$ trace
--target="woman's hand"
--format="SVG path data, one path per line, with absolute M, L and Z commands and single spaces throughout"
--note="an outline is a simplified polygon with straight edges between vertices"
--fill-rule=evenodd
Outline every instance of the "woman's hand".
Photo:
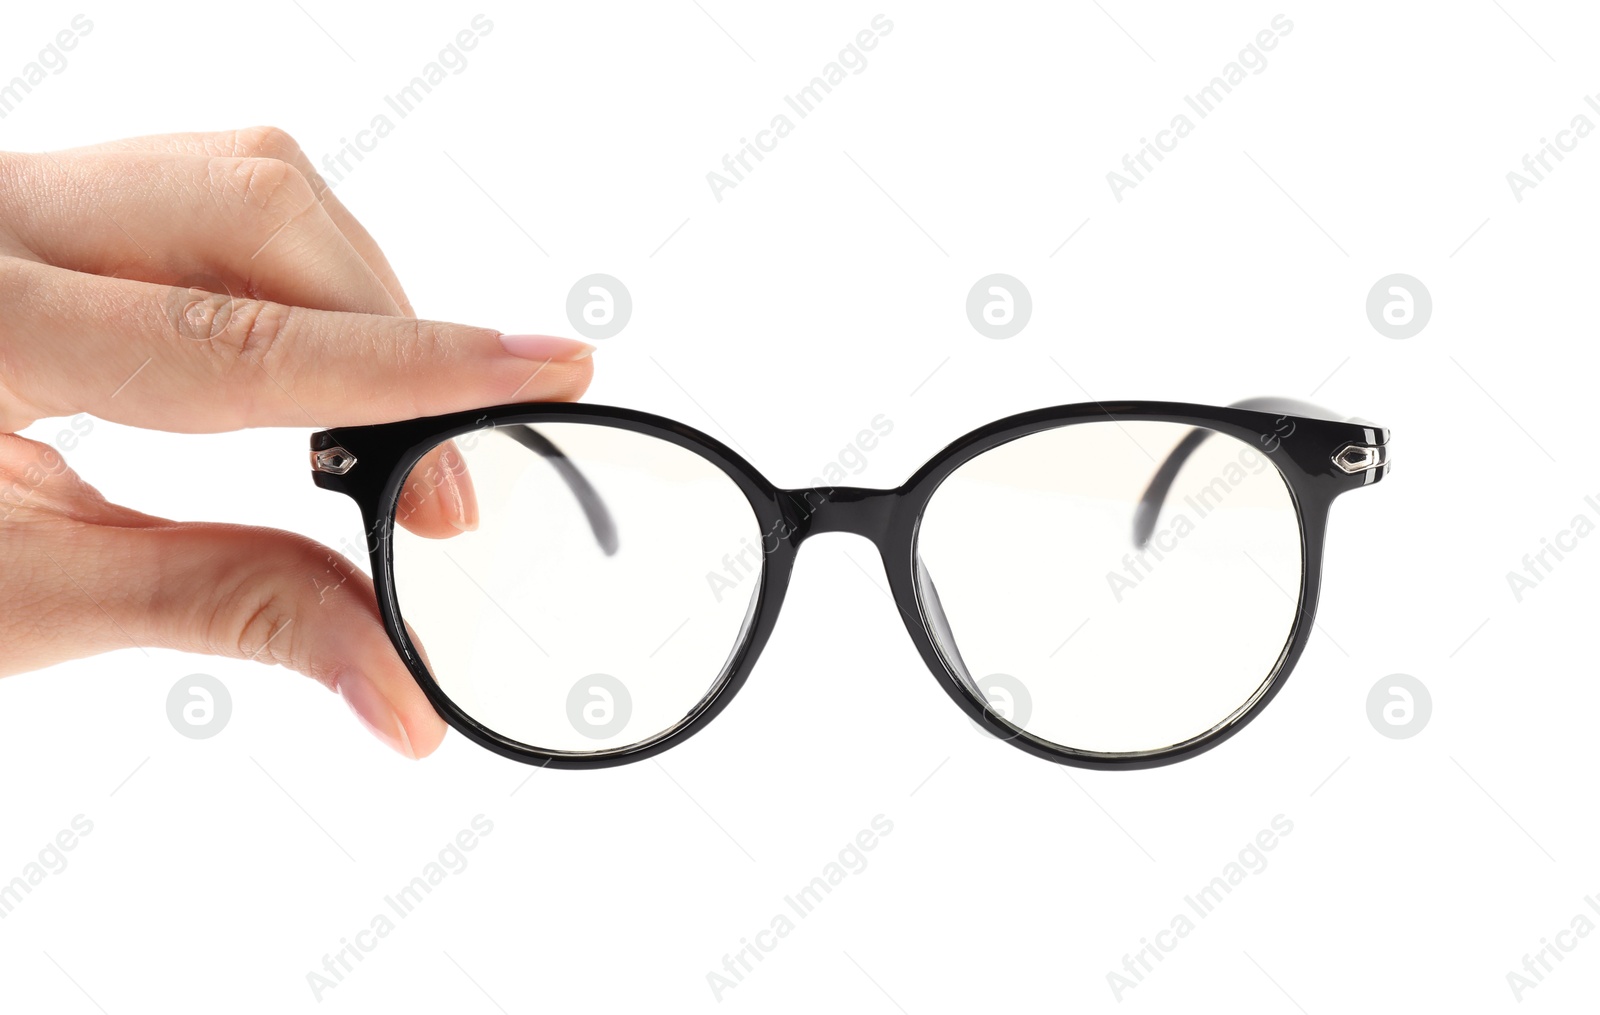
M 70 470 L 55 448 L 14 435 L 38 419 L 84 413 L 135 426 L 194 433 L 262 426 L 330 426 L 372 423 L 509 402 L 574 399 L 587 389 L 591 347 L 577 341 L 417 320 L 390 265 L 372 238 L 326 188 L 292 138 L 277 129 L 146 137 L 53 154 L 0 154 L 0 554 L 8 579 L 0 587 L 0 676 L 134 644 L 281 663 L 338 690 L 373 733 L 407 756 L 425 756 L 438 745 L 446 729 L 386 639 L 368 578 L 332 550 L 292 533 L 238 526 L 173 522 L 110 503 Z M 419 508 L 401 522 L 422 535 L 445 539 L 477 522 L 471 485 L 449 447 L 436 452 L 450 481 L 412 494 Z

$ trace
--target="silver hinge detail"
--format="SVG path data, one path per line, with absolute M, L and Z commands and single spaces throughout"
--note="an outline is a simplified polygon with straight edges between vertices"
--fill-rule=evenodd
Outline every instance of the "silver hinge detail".
M 357 462 L 357 458 L 341 447 L 336 447 L 311 453 L 313 471 L 337 475 L 343 475 L 349 472 Z
M 1348 474 L 1356 474 L 1374 471 L 1388 464 L 1387 450 L 1385 446 L 1379 445 L 1347 444 L 1332 456 L 1332 461 L 1340 470 Z

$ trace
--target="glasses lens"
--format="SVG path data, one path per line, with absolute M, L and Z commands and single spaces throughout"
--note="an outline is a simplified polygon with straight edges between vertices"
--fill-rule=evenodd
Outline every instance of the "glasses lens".
M 1190 741 L 1230 722 L 1256 700 L 1278 669 L 1296 618 L 1303 566 L 1299 518 L 1285 480 L 1261 448 L 1221 433 L 1171 423 L 1098 421 L 1061 427 L 1019 438 L 969 460 L 945 478 L 926 507 L 916 539 L 918 582 L 924 615 L 948 664 L 995 713 L 1033 737 L 1082 752 L 1149 753 Z M 1159 505 L 1141 504 L 1173 452 L 1188 452 Z
M 442 518 L 439 506 L 459 497 L 478 524 L 469 531 L 414 524 L 435 539 L 398 528 L 394 538 L 394 575 L 400 612 L 438 685 L 463 712 L 502 737 L 551 753 L 611 753 L 657 739 L 688 721 L 722 684 L 752 617 L 762 569 L 760 526 L 745 494 L 722 469 L 692 451 L 649 435 L 590 423 L 501 424 L 443 444 L 414 468 L 396 520 Z

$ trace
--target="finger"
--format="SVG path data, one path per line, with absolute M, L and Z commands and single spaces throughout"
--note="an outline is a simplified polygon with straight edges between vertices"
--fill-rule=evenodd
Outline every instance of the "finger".
M 90 273 L 115 275 L 175 286 L 168 306 L 176 318 L 195 311 L 216 291 L 320 309 L 398 315 L 401 308 L 317 200 L 310 183 L 289 163 L 272 159 L 245 159 L 123 151 L 94 151 L 60 159 L 49 155 L 33 160 L 33 172 L 13 189 L 22 195 L 9 217 L 24 244 L 48 262 Z M 425 506 L 414 518 L 422 533 L 443 538 L 471 528 L 469 480 L 462 469 L 453 469 L 436 497 L 412 490 L 410 501 Z M 28 191 L 64 196 L 59 201 L 29 201 Z M 424 461 L 425 472 L 438 468 L 441 448 Z
M 217 432 L 254 426 L 333 426 L 381 422 L 513 402 L 574 399 L 586 389 L 592 375 L 588 344 L 549 336 L 503 335 L 490 329 L 377 315 L 322 311 L 258 300 L 213 297 L 173 320 L 165 287 L 127 280 L 97 277 L 28 261 L 0 258 L 0 427 L 10 433 L 43 416 L 88 412 L 115 422 L 180 432 Z
M 12 434 L 0 434 L 0 538 L 19 533 L 24 540 L 30 531 L 47 522 L 78 522 L 87 524 L 135 527 L 164 521 L 108 501 L 94 488 L 77 475 L 54 446 Z M 0 560 L 5 558 L 4 544 L 0 541 Z M 0 653 L 0 662 L 9 656 L 9 651 Z
M 372 236 L 334 194 L 296 141 L 286 131 L 273 127 L 253 127 L 239 130 L 191 133 L 139 137 L 110 142 L 86 150 L 156 152 L 217 157 L 277 159 L 293 166 L 308 180 L 330 218 L 368 265 L 406 316 L 413 316 L 411 305 L 391 265 Z
M 52 599 L 58 612 L 57 629 L 71 631 L 75 656 L 86 646 L 102 650 L 132 644 L 279 664 L 310 676 L 341 694 L 356 716 L 381 740 L 406 757 L 424 757 L 436 748 L 446 732 L 443 723 L 393 647 L 382 624 L 370 580 L 341 555 L 310 540 L 284 532 L 227 525 L 161 523 L 136 527 L 82 526 L 67 541 L 39 541 L 33 552 L 49 554 L 38 570 L 54 579 Z
M 173 317 L 184 317 L 215 295 L 203 288 L 188 289 L 188 282 L 212 282 L 210 288 L 304 307 L 397 316 L 402 310 L 316 200 L 309 183 L 289 163 L 273 160 L 100 151 L 40 167 L 44 190 L 73 195 L 67 206 L 21 216 L 23 240 L 52 263 L 98 274 L 113 274 L 182 287 L 170 294 Z M 442 462 L 452 444 L 431 451 L 414 472 L 402 502 L 415 507 L 400 523 L 424 536 L 446 539 L 476 526 L 476 505 L 468 474 L 460 462 Z M 428 485 L 421 478 L 438 475 L 440 481 Z M 174 219 L 173 208 L 193 209 Z
M 396 507 L 396 521 L 411 531 L 427 538 L 449 538 L 477 528 L 479 519 L 478 500 L 463 457 L 453 441 L 446 441 L 421 459 L 409 475 Z
M 307 539 L 282 532 L 236 526 L 178 524 L 109 503 L 68 468 L 54 447 L 12 435 L 0 435 L 0 550 L 7 562 L 7 588 L 24 596 L 28 608 L 0 610 L 0 676 L 129 646 L 163 647 L 281 664 L 308 674 L 341 693 L 361 720 L 395 750 L 415 758 L 431 753 L 443 736 L 444 726 L 390 644 L 377 611 L 370 581 L 341 556 Z
M 11 171 L 9 195 L 3 199 L 7 221 L 21 243 L 46 262 L 80 271 L 181 287 L 173 301 L 187 300 L 190 286 L 318 309 L 398 315 L 402 309 L 318 200 L 310 182 L 290 164 L 277 160 L 127 153 L 88 153 L 64 159 L 49 155 L 28 159 L 25 168 Z

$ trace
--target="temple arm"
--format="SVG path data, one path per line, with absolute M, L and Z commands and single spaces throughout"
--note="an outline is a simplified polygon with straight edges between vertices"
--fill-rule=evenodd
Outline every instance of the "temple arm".
M 527 424 L 497 427 L 497 430 L 547 460 L 562 478 L 582 509 L 597 542 L 607 556 L 614 555 L 619 545 L 614 521 L 600 494 L 572 461 L 558 446 Z
M 1177 444 L 1158 468 L 1135 510 L 1133 525 L 1134 546 L 1141 549 L 1147 545 L 1154 531 L 1164 503 L 1177 476 L 1187 459 L 1214 431 L 1202 427 L 1192 430 Z M 1259 411 L 1337 420 L 1343 417 L 1313 404 L 1292 398 L 1267 396 L 1246 399 L 1233 403 L 1231 407 Z

